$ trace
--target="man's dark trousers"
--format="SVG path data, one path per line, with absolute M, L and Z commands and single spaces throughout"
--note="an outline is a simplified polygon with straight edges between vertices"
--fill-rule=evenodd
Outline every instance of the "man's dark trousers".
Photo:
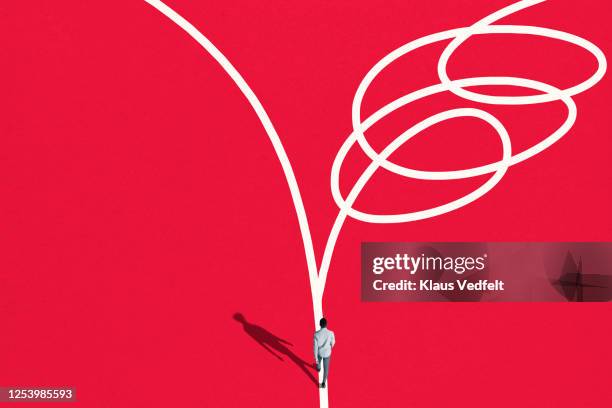
M 329 365 L 330 357 L 325 358 L 319 357 L 319 361 L 317 363 L 319 371 L 321 366 L 321 362 L 322 360 L 324 373 L 323 374 L 323 378 L 322 382 L 325 383 L 327 382 L 327 379 L 329 371 Z

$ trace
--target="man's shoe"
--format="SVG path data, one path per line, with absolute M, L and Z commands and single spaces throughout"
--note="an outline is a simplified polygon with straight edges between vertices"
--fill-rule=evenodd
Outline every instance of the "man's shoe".
M 323 383 L 322 382 L 320 386 L 322 387 L 320 388 L 326 388 L 326 383 L 324 382 Z

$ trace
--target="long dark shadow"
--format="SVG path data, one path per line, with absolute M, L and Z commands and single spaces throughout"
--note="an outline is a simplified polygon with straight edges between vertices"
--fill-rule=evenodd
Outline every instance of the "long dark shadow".
M 311 370 L 314 368 L 314 364 L 309 364 L 294 353 L 288 346 L 294 346 L 291 343 L 273 334 L 265 328 L 249 322 L 246 319 L 240 312 L 233 315 L 234 320 L 240 323 L 246 333 L 265 349 L 281 361 L 285 361 L 282 356 L 289 358 L 298 368 L 302 370 L 309 379 L 311 381 L 318 386 L 318 381 Z

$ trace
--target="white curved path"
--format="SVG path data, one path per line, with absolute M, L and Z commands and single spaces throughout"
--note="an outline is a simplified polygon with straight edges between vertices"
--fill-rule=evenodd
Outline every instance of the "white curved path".
M 407 43 L 383 57 L 365 76 L 358 88 L 353 101 L 352 112 L 353 131 L 342 144 L 332 165 L 331 180 L 332 195 L 340 210 L 328 237 L 320 267 L 317 266 L 308 220 L 295 175 L 281 141 L 265 109 L 245 80 L 225 56 L 194 26 L 160 0 L 145 0 L 194 38 L 223 68 L 245 96 L 260 120 L 273 146 L 286 178 L 296 212 L 305 252 L 311 292 L 315 328 L 323 315 L 322 298 L 334 248 L 341 229 L 347 217 L 373 223 L 391 223 L 408 222 L 434 217 L 460 208 L 482 197 L 500 181 L 509 167 L 524 161 L 540 153 L 562 138 L 570 130 L 577 118 L 577 109 L 572 97 L 594 86 L 605 74 L 607 67 L 606 57 L 598 47 L 586 40 L 568 33 L 541 27 L 514 25 L 490 25 L 502 18 L 546 0 L 523 0 L 490 14 L 473 25 L 432 34 Z M 507 34 L 541 36 L 571 43 L 586 50 L 594 56 L 598 65 L 596 72 L 589 78 L 570 88 L 563 90 L 542 82 L 516 77 L 479 77 L 450 80 L 445 67 L 457 48 L 472 36 L 487 34 Z M 370 146 L 364 135 L 368 128 L 394 111 L 415 101 L 442 92 L 452 92 L 467 101 L 498 105 L 526 105 L 561 101 L 567 109 L 567 117 L 557 130 L 526 150 L 513 153 L 510 135 L 499 120 L 485 110 L 470 108 L 453 109 L 430 116 L 402 133 L 379 153 Z M 400 166 L 387 160 L 392 153 L 413 137 L 429 127 L 441 122 L 462 117 L 472 117 L 484 121 L 497 132 L 502 146 L 502 157 L 496 162 L 479 167 L 449 171 L 421 171 Z M 381 168 L 403 177 L 426 180 L 452 180 L 491 174 L 490 178 L 475 190 L 453 201 L 429 209 L 399 214 L 374 214 L 356 210 L 353 206 L 358 196 L 374 173 Z M 389 65 L 399 58 L 421 47 L 444 40 L 451 40 L 439 59 L 437 69 L 440 83 L 417 90 L 392 101 L 363 121 L 361 117 L 361 105 L 368 88 L 376 77 Z M 342 164 L 350 149 L 357 144 L 372 161 L 344 199 L 339 187 L 339 180 Z M 478 93 L 465 88 L 484 85 L 504 85 L 531 89 L 538 92 L 529 96 L 495 96 Z M 319 389 L 320 408 L 328 408 L 328 385 L 327 389 Z

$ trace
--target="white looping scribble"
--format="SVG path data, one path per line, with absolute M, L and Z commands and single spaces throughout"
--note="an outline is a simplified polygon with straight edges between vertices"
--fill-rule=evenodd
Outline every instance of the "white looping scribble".
M 341 146 L 332 164 L 331 179 L 332 197 L 340 208 L 330 232 L 319 268 L 318 269 L 307 217 L 297 181 L 283 145 L 263 105 L 241 75 L 219 49 L 188 21 L 159 0 L 145 0 L 186 32 L 214 58 L 239 88 L 255 111 L 269 138 L 285 175 L 296 212 L 305 252 L 313 307 L 315 327 L 323 315 L 322 300 L 326 281 L 334 249 L 341 229 L 347 217 L 371 223 L 399 223 L 426 219 L 456 210 L 482 197 L 502 179 L 509 167 L 526 160 L 542 152 L 568 133 L 576 120 L 577 109 L 572 97 L 594 86 L 605 74 L 607 67 L 606 58 L 600 49 L 590 42 L 574 35 L 548 28 L 518 25 L 491 25 L 502 18 L 546 0 L 521 0 L 489 15 L 471 26 L 435 33 L 410 42 L 389 53 L 373 66 L 361 82 L 354 97 L 352 107 L 352 132 Z M 502 34 L 540 36 L 567 42 L 587 50 L 596 58 L 598 65 L 596 72 L 582 83 L 563 90 L 539 81 L 514 77 L 476 77 L 451 80 L 447 73 L 447 65 L 454 52 L 473 35 Z M 567 109 L 567 118 L 557 130 L 526 150 L 513 154 L 510 136 L 501 122 L 491 114 L 481 109 L 465 108 L 448 110 L 428 117 L 402 133 L 379 153 L 372 148 L 365 137 L 365 132 L 376 123 L 395 111 L 413 102 L 443 92 L 451 92 L 467 101 L 493 105 L 525 105 L 561 101 Z M 502 146 L 502 157 L 496 162 L 477 167 L 450 171 L 426 171 L 411 169 L 389 161 L 388 157 L 411 138 L 430 127 L 441 122 L 462 117 L 472 117 L 484 121 L 497 132 Z M 353 206 L 359 194 L 378 168 L 383 168 L 395 174 L 408 178 L 424 180 L 456 180 L 491 174 L 490 178 L 475 190 L 453 201 L 429 209 L 399 214 L 373 214 L 355 210 Z M 419 48 L 444 40 L 451 40 L 439 58 L 437 69 L 440 83 L 407 94 L 389 103 L 364 120 L 360 116 L 364 96 L 375 78 L 387 67 L 399 58 Z M 351 189 L 346 198 L 342 196 L 339 185 L 340 170 L 349 151 L 357 143 L 371 161 Z M 490 85 L 510 86 L 531 89 L 539 93 L 527 96 L 497 96 L 474 92 L 465 88 Z M 320 408 L 328 408 L 328 386 L 319 390 Z
M 350 217 L 366 222 L 379 223 L 394 223 L 421 220 L 455 210 L 481 197 L 497 183 L 507 168 L 535 156 L 556 142 L 570 130 L 576 119 L 577 109 L 571 97 L 588 89 L 597 83 L 605 73 L 607 65 L 605 57 L 601 50 L 593 44 L 581 38 L 564 32 L 540 27 L 509 25 L 499 25 L 493 26 L 489 24 L 517 11 L 541 2 L 540 0 L 520 2 L 492 14 L 470 27 L 445 31 L 417 39 L 393 51 L 378 62 L 368 73 L 360 84 L 353 101 L 352 122 L 354 130 L 339 151 L 333 164 L 331 183 L 333 196 L 342 211 L 346 211 Z M 412 102 L 447 90 L 469 101 L 486 104 L 505 105 L 524 105 L 560 101 L 567 107 L 567 119 L 557 130 L 538 143 L 523 151 L 503 158 L 497 162 L 473 168 L 450 171 L 420 171 L 398 165 L 387 160 L 389 155 L 412 137 L 426 128 L 431 118 L 426 119 L 400 135 L 379 154 L 370 145 L 364 135 L 368 128 L 394 111 Z M 517 34 L 539 36 L 565 41 L 583 48 L 592 54 L 597 60 L 598 68 L 592 76 L 580 84 L 564 90 L 535 80 L 513 77 L 479 77 L 456 80 L 449 79 L 446 68 L 449 60 L 458 47 L 472 36 L 486 34 Z M 423 211 L 400 214 L 383 215 L 371 214 L 355 210 L 352 206 L 360 191 L 379 166 L 402 177 L 425 180 L 450 180 L 467 178 L 494 173 L 489 181 L 466 196 L 444 205 Z M 361 105 L 366 91 L 375 78 L 388 66 L 399 58 L 421 47 L 453 38 L 438 60 L 438 73 L 441 83 L 410 93 L 390 103 L 362 122 L 361 117 Z M 355 141 L 372 161 L 370 167 L 366 169 L 345 200 L 339 191 L 339 175 L 343 160 Z M 531 89 L 540 92 L 534 96 L 494 96 L 469 91 L 464 88 L 485 85 L 512 86 Z M 449 111 L 436 115 L 439 122 L 457 117 Z

